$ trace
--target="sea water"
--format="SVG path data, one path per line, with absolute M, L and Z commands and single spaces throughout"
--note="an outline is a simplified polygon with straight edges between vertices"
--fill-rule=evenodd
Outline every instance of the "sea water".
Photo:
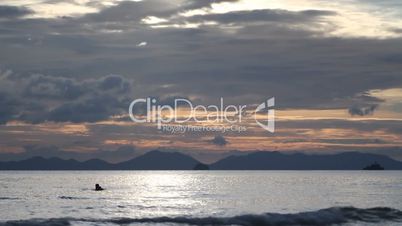
M 360 225 L 402 225 L 402 187 L 402 173 L 398 171 L 0 171 L 0 225 L 181 225 Z M 106 189 L 102 191 L 94 191 L 96 182 Z

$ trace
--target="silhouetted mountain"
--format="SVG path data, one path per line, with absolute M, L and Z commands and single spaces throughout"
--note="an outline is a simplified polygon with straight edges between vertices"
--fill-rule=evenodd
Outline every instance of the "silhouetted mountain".
M 116 168 L 124 170 L 189 170 L 193 169 L 195 165 L 199 164 L 199 162 L 193 158 L 187 155 L 177 152 L 164 152 L 155 150 L 157 151 L 152 151 L 131 160 L 123 162 L 116 164 Z
M 112 165 L 104 161 L 100 160 L 89 160 L 84 162 L 80 162 L 72 159 L 68 160 L 64 160 L 59 158 L 52 158 L 46 159 L 42 157 L 34 157 L 26 160 L 5 162 L 0 162 L 0 170 L 94 170 L 107 169 L 111 169 Z
M 193 167 L 193 170 L 209 170 L 209 166 L 205 164 L 201 163 L 198 163 L 197 165 Z
M 329 155 L 311 155 L 298 153 L 296 154 L 287 154 L 276 152 L 257 152 L 240 156 L 230 156 L 210 165 L 209 166 L 210 170 L 360 170 L 374 162 L 381 164 L 387 170 L 402 170 L 402 163 L 383 155 L 353 152 Z M 82 162 L 71 159 L 65 160 L 58 158 L 52 158 L 46 159 L 42 157 L 35 157 L 20 161 L 0 162 L 0 170 L 176 170 L 209 169 L 207 165 L 201 163 L 195 159 L 187 155 L 177 152 L 152 151 L 131 160 L 115 164 L 108 163 L 98 159 L 94 159 Z
M 71 160 L 65 160 L 58 158 L 51 158 L 47 159 L 42 157 L 35 157 L 20 161 L 0 162 L 0 170 L 191 170 L 200 162 L 191 157 L 181 153 L 175 152 L 170 152 L 152 151 L 131 160 L 115 164 L 108 163 L 102 160 L 94 159 L 82 162 L 70 159 Z
M 339 154 L 327 155 L 310 155 L 298 153 L 296 154 L 290 154 L 275 152 L 257 152 L 246 155 L 240 156 L 230 156 L 210 165 L 211 170 L 360 170 L 372 162 L 379 162 L 386 170 L 402 170 L 402 162 L 397 161 L 383 155 L 354 152 L 348 152 Z
M 86 167 L 83 168 L 87 169 L 94 170 L 106 170 L 113 169 L 114 167 L 114 165 L 105 161 L 98 159 L 93 159 L 89 160 L 82 162 L 82 165 Z

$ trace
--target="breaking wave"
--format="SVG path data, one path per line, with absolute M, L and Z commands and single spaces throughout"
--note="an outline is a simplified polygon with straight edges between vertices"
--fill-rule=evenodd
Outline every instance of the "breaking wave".
M 386 207 L 381 207 L 365 209 L 350 207 L 333 207 L 331 208 L 323 209 L 316 211 L 289 214 L 269 213 L 256 215 L 250 214 L 231 217 L 204 217 L 200 218 L 192 217 L 168 217 L 146 218 L 124 218 L 102 219 L 88 219 L 66 218 L 40 219 L 9 221 L 0 223 L 1 226 L 16 226 L 21 225 L 28 226 L 51 225 L 71 225 L 75 223 L 86 224 L 131 225 L 129 224 L 166 224 L 189 225 L 230 225 L 253 226 L 258 226 L 265 225 L 269 226 L 308 225 L 314 226 L 323 225 L 336 225 L 356 222 L 377 223 L 383 225 L 383 222 L 402 222 L 402 211 Z

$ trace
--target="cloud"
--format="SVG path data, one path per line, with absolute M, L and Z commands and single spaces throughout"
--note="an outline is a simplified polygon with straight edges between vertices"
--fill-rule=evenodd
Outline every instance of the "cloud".
M 386 141 L 381 139 L 375 138 L 377 139 L 363 138 L 358 139 L 354 138 L 340 138 L 336 139 L 319 139 L 316 141 L 324 143 L 343 144 L 385 144 L 388 142 Z
M 34 12 L 24 7 L 9 6 L 1 5 L 0 6 L 0 18 L 15 18 L 20 17 L 31 14 Z
M 134 22 L 141 22 L 142 19 L 148 17 L 146 16 L 151 16 L 164 18 L 168 18 L 182 12 L 203 8 L 210 8 L 213 3 L 231 2 L 235 2 L 238 0 L 205 0 L 201 1 L 197 0 L 183 0 L 179 1 L 175 0 L 171 1 L 157 0 L 149 0 L 145 1 L 123 1 L 111 7 L 105 8 L 100 11 L 100 12 L 88 14 L 78 19 L 81 20 L 91 21 L 93 22 L 97 21 L 98 23 L 107 21 L 110 22 L 125 22 L 129 21 Z
M 107 95 L 102 96 L 94 97 L 80 101 L 62 104 L 55 108 L 51 110 L 45 120 L 59 122 L 72 122 L 76 123 L 83 122 L 95 122 L 108 119 L 115 112 L 116 114 L 119 113 L 117 109 L 121 109 L 122 106 L 119 106 L 120 104 L 117 99 Z
M 21 120 L 29 122 L 36 123 L 47 121 L 64 122 L 94 122 L 106 119 L 116 114 L 120 114 L 125 111 L 129 103 L 131 96 L 132 81 L 120 75 L 109 75 L 97 78 L 80 79 L 72 78 L 56 77 L 38 74 L 28 75 L 24 76 L 12 73 L 8 73 L 0 77 L 4 90 L 0 95 L 0 102 L 2 106 L 6 106 L 0 115 L 0 122 L 4 123 L 10 120 Z
M 402 34 L 402 29 L 397 27 L 393 27 L 388 29 L 390 30 L 388 31 L 396 33 L 397 34 Z
M 147 45 L 147 42 L 140 42 L 140 43 L 136 45 L 139 47 L 143 47 Z
M 364 116 L 373 114 L 376 109 L 377 109 L 378 105 L 372 105 L 368 106 L 353 106 L 348 109 L 349 114 L 353 116 Z
M 131 84 L 126 79 L 119 75 L 108 75 L 110 76 L 103 77 L 101 80 L 99 85 L 101 89 L 106 90 L 115 90 L 120 93 L 123 93 L 129 91 L 131 87 Z
M 19 102 L 15 99 L 7 94 L 3 92 L 0 92 L 0 107 L 1 105 L 0 112 L 0 124 L 3 124 L 12 119 L 14 115 L 19 113 L 18 110 L 17 106 L 19 105 Z
M 335 15 L 337 12 L 330 11 L 318 10 L 292 11 L 276 9 L 261 9 L 263 10 L 240 11 L 231 12 L 219 14 L 212 14 L 200 15 L 194 16 L 189 18 L 188 21 L 197 22 L 214 21 L 220 23 L 237 23 L 241 24 L 253 22 L 270 22 L 293 23 L 305 23 L 311 21 L 315 18 L 323 16 L 328 16 Z
M 83 86 L 78 82 L 72 79 L 68 78 L 48 76 L 40 74 L 34 74 L 27 77 L 15 79 L 14 82 L 23 84 L 23 96 L 28 97 L 32 97 L 40 99 L 40 98 L 51 99 L 59 99 L 63 100 L 76 99 L 83 95 L 87 92 L 87 87 Z M 15 86 L 19 86 L 16 83 Z
M 212 140 L 209 141 L 213 144 L 219 146 L 224 146 L 229 143 L 228 142 L 226 139 L 224 139 L 226 138 L 220 135 L 215 136 Z
M 237 2 L 240 0 L 205 0 L 201 1 L 197 0 L 188 0 L 184 5 L 182 8 L 186 10 L 198 9 L 206 7 L 211 7 L 212 4 L 215 4 L 227 2 Z

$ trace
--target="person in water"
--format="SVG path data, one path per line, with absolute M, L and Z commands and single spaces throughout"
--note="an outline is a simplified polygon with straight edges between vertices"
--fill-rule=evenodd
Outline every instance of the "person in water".
M 95 189 L 96 191 L 100 191 L 105 190 L 98 184 L 95 185 Z

